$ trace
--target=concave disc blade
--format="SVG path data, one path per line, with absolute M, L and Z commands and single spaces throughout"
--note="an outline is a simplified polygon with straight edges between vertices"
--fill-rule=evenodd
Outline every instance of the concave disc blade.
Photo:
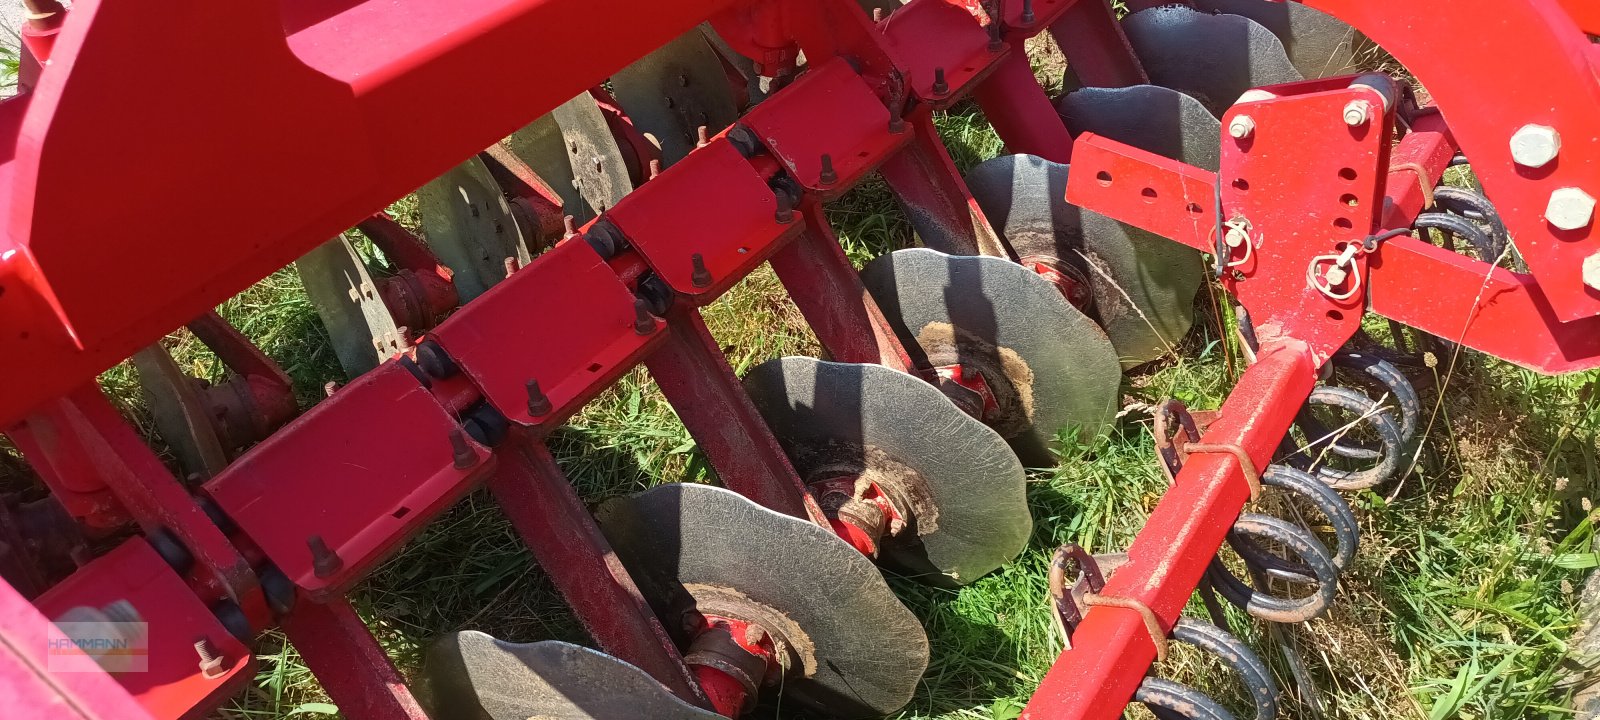
M 737 119 L 738 109 L 722 61 L 697 28 L 676 38 L 610 77 L 612 93 L 624 112 L 639 131 L 654 139 L 661 149 L 663 165 L 668 166 L 687 155 L 696 146 L 698 126 L 706 126 L 710 134 L 718 133 Z
M 461 302 L 465 304 L 505 278 L 505 259 L 511 257 L 524 264 L 530 259 L 529 251 L 499 187 L 482 161 L 474 157 L 425 185 L 417 191 L 422 228 L 426 243 L 443 264 L 454 273 L 454 282 Z
M 1270 0 L 1193 0 L 1194 8 L 1205 12 L 1233 14 L 1248 18 L 1266 28 L 1277 36 L 1286 49 L 1289 59 L 1304 78 L 1320 78 L 1361 72 L 1357 58 L 1369 50 L 1371 43 L 1351 26 L 1338 19 L 1298 2 L 1274 2 Z
M 1181 91 L 1196 98 L 1214 115 L 1219 117 L 1245 92 L 1253 88 L 1302 80 L 1301 76 L 1291 63 L 1279 39 L 1264 27 L 1246 18 L 1235 15 L 1211 15 L 1183 6 L 1163 6 L 1134 13 L 1124 19 L 1123 26 L 1128 38 L 1153 83 Z
M 1092 439 L 1107 428 L 1115 413 L 1121 374 L 1116 350 L 1095 322 L 1071 306 L 1052 284 L 1031 270 L 1005 259 L 985 256 L 954 256 L 922 248 L 900 250 L 875 260 L 862 270 L 862 280 L 908 349 L 931 366 L 958 364 L 981 371 L 1001 406 L 999 414 L 987 423 L 1008 440 L 1022 461 L 1031 466 L 1054 465 L 1053 447 L 1059 431 L 1076 428 L 1080 440 Z
M 169 353 L 161 345 L 153 345 L 133 354 L 132 360 L 156 429 L 176 457 L 183 472 L 207 479 L 222 471 L 228 463 L 228 454 L 219 437 L 209 409 L 201 398 L 194 380 L 180 369 Z
M 1072 135 L 1090 132 L 1172 159 L 1215 172 L 1220 166 L 1221 122 L 1193 97 L 1169 88 L 1150 85 L 1140 85 L 1122 88 L 1084 88 L 1064 95 L 1058 102 L 1058 109 Z
M 606 720 L 631 717 L 667 720 L 718 720 L 721 716 L 685 703 L 638 668 L 604 653 L 559 641 L 508 643 L 476 630 L 447 634 L 434 643 L 427 654 L 426 671 L 430 715 L 436 720 Z
M 923 581 L 964 585 L 1012 560 L 1025 546 L 1033 527 L 1024 489 L 1025 471 L 1002 437 L 955 406 L 935 387 L 915 377 L 878 365 L 835 363 L 807 357 L 785 357 L 766 362 L 748 372 L 743 385 L 804 479 L 819 479 L 818 472 L 858 472 L 908 501 L 913 520 L 898 536 L 883 538 L 879 558 Z
M 584 92 L 504 139 L 502 145 L 525 163 L 562 198 L 564 212 L 581 225 L 614 205 L 633 188 L 628 164 L 602 112 L 591 94 Z
M 929 661 L 927 637 L 919 622 L 890 591 L 879 572 L 866 557 L 820 526 L 761 507 L 729 490 L 705 485 L 670 484 L 605 503 L 596 514 L 604 534 L 670 632 L 681 632 L 688 611 L 732 614 L 727 608 L 740 607 L 738 619 L 756 622 L 783 637 L 799 658 L 783 680 L 782 694 L 841 718 L 882 717 L 908 703 Z
M 1078 268 L 1089 284 L 1093 300 L 1092 311 L 1111 342 L 1123 367 L 1133 367 L 1171 352 L 1192 326 L 1194 299 L 1204 277 L 1199 254 L 1192 249 L 1063 201 L 1070 167 L 1025 154 L 992 158 L 973 169 L 966 178 L 969 188 L 986 215 L 1026 263 L 1042 258 L 1057 258 Z
M 385 304 L 365 263 L 346 236 L 341 235 L 311 251 L 296 261 L 295 266 L 307 294 L 328 332 L 336 355 L 345 373 L 352 378 L 374 368 L 393 353 L 399 351 L 400 334 L 391 313 Z

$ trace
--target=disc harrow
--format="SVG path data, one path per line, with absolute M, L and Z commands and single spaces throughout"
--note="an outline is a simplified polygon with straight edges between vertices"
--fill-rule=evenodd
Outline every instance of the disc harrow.
M 1195 326 L 1225 319 L 1201 294 L 1226 293 L 1246 368 L 1220 409 L 1193 412 L 1175 399 L 1154 409 L 1155 458 L 1171 484 L 1126 552 L 1097 555 L 1070 543 L 1053 557 L 1048 598 L 1067 645 L 1021 715 L 1029 720 L 1116 718 L 1134 701 L 1161 718 L 1278 718 L 1279 680 L 1231 628 L 1218 596 L 1271 627 L 1325 615 L 1361 540 L 1357 516 L 1341 494 L 1403 477 L 1426 430 L 1419 393 L 1402 367 L 1470 348 L 1546 374 L 1600 368 L 1600 238 L 1590 233 L 1600 178 L 1600 16 L 1575 0 L 1421 2 L 1202 0 L 1185 1 L 1021 0 L 583 2 L 571 0 L 175 3 L 27 0 L 18 96 L 0 103 L 0 125 L 11 139 L 0 238 L 0 424 L 49 496 L 0 504 L 0 676 L 20 717 L 195 718 L 222 706 L 254 678 L 262 634 L 281 630 L 346 718 L 739 718 L 780 702 L 818 717 L 883 718 L 908 706 L 931 663 L 928 631 L 895 593 L 902 580 L 959 588 L 1019 558 L 1034 535 L 1025 468 L 1045 468 L 1119 425 L 1124 378 L 1187 352 Z M 419 677 L 407 678 L 354 609 L 348 595 L 444 511 L 484 487 L 589 637 L 591 646 L 462 630 L 434 639 Z M 718 484 L 674 481 L 588 507 L 546 443 L 563 423 L 637 367 L 643 369 L 693 438 Z M 291 262 L 346 377 L 302 409 L 289 374 L 213 308 Z M 700 312 L 767 265 L 814 333 L 822 357 L 776 357 L 738 374 Z M 917 242 L 855 266 L 830 225 L 828 204 L 875 180 L 892 191 Z M 1174 640 L 1220 658 L 1246 689 L 1239 708 L 1150 672 Z M 971 101 L 1007 148 L 961 174 L 933 119 Z M 144 390 L 164 458 L 94 381 L 128 357 Z M 218 383 L 192 378 L 161 341 L 184 326 L 228 369 Z M 1024 48 L 1048 36 L 1067 57 L 1064 93 L 1047 94 Z M 135 52 L 166 69 L 157 83 L 130 89 L 115 65 Z M 1430 91 L 1422 103 L 1406 78 L 1363 71 L 1386 51 Z M 628 20 L 602 44 L 573 37 L 600 15 Z M 1470 164 L 1478 189 L 1442 186 L 1446 168 Z M 139 647 L 137 673 L 97 646 Z M 1388 319 L 1392 348 L 1373 340 L 1367 315 Z M 1182 615 L 1198 591 L 1210 622 Z M 204 230 L 226 218 L 232 231 L 222 243 Z M 539 68 L 531 83 L 502 68 Z

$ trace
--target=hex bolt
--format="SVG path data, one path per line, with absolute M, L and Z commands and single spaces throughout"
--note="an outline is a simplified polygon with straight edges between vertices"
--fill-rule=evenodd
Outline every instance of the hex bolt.
M 1518 129 L 1511 139 L 1510 144 L 1513 159 L 1517 165 L 1533 169 L 1543 168 L 1557 158 L 1560 152 L 1562 143 L 1560 133 L 1552 127 L 1534 124 L 1528 124 Z
M 821 168 L 818 179 L 820 184 L 826 186 L 835 184 L 838 178 L 833 165 L 833 161 L 831 154 L 823 153 L 820 158 Z
M 470 468 L 477 464 L 478 459 L 477 454 L 470 445 L 464 432 L 460 427 L 451 429 L 449 436 L 453 457 L 453 465 L 456 469 L 462 470 Z
M 1596 252 L 1585 259 L 1582 267 L 1583 275 L 1583 280 L 1586 286 L 1594 290 L 1600 290 L 1600 252 Z
M 541 388 L 536 379 L 528 379 L 525 384 L 527 396 L 527 410 L 530 416 L 538 417 L 548 414 L 552 411 L 552 404 Z
M 1023 0 L 1020 19 L 1023 24 L 1030 25 L 1036 21 L 1036 17 L 1033 6 L 1033 0 Z
M 563 218 L 563 239 L 569 239 L 577 234 L 575 219 L 572 215 L 565 215 Z
M 635 311 L 634 328 L 637 335 L 644 336 L 652 334 L 656 328 L 656 318 L 650 310 L 647 301 L 642 298 L 637 298 L 634 304 Z
M 1352 101 L 1346 105 L 1343 111 L 1343 118 L 1346 125 L 1352 127 L 1359 127 L 1366 124 L 1369 120 L 1371 109 L 1370 102 L 1359 99 Z
M 1234 117 L 1228 126 L 1230 136 L 1237 140 L 1243 140 L 1251 137 L 1254 133 L 1257 125 L 1251 116 L 1242 114 Z
M 884 8 L 880 7 L 874 7 L 872 13 L 872 17 L 874 24 L 881 23 L 885 17 L 884 12 Z
M 505 276 L 508 280 L 520 269 L 518 259 L 512 256 L 507 256 L 503 262 L 503 267 Z
M 889 78 L 890 88 L 889 108 L 890 120 L 888 129 L 891 134 L 900 134 L 906 131 L 907 125 L 903 117 L 905 103 L 906 77 L 898 71 L 892 71 Z
M 949 87 L 946 81 L 945 71 L 943 67 L 936 67 L 934 70 L 934 81 L 931 90 L 935 95 L 943 96 L 949 93 Z
M 1580 188 L 1568 187 L 1558 189 L 1552 193 L 1545 216 L 1550 224 L 1559 229 L 1569 231 L 1578 230 L 1589 226 L 1592 221 L 1596 205 L 1595 198 Z
M 653 158 L 649 161 L 648 170 L 648 179 L 654 179 L 659 176 L 661 169 L 661 160 L 658 158 Z
M 698 125 L 696 132 L 696 148 L 703 147 L 709 144 L 709 139 L 708 128 L 704 125 Z
M 209 639 L 204 636 L 195 641 L 194 646 L 199 658 L 198 666 L 204 678 L 209 679 L 217 679 L 226 674 L 223 664 L 223 659 Z
M 680 87 L 688 87 L 690 84 L 690 77 L 686 74 L 680 74 L 677 79 Z
M 312 556 L 314 576 L 325 579 L 332 576 L 343 568 L 343 561 L 335 551 L 331 549 L 320 535 L 312 534 L 305 539 Z
M 794 222 L 794 217 L 792 201 L 786 192 L 778 189 L 775 193 L 777 208 L 774 215 L 775 221 L 782 224 L 788 224 Z
M 710 286 L 712 281 L 712 277 L 706 265 L 702 253 L 693 253 L 691 257 L 692 271 L 691 282 L 695 288 L 704 288 Z
M 332 381 L 330 380 L 324 384 L 323 389 L 326 397 L 332 397 L 341 387 L 337 381 Z

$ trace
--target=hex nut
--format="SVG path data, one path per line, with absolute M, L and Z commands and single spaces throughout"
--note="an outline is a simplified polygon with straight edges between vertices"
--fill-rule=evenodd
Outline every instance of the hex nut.
M 1238 140 L 1243 140 L 1251 136 L 1255 131 L 1256 126 L 1253 118 L 1248 115 L 1241 114 L 1235 117 L 1229 124 L 1229 132 L 1230 136 Z
M 1510 144 L 1513 159 L 1519 166 L 1536 169 L 1544 167 L 1557 158 L 1561 149 L 1561 135 L 1552 127 L 1534 124 L 1522 126 L 1512 137 Z
M 1592 221 L 1596 205 L 1595 198 L 1580 188 L 1569 187 L 1558 189 L 1552 193 L 1545 216 L 1547 221 L 1556 228 L 1569 231 L 1582 229 L 1589 226 Z
M 1368 123 L 1371 111 L 1371 104 L 1365 100 L 1354 100 L 1346 105 L 1343 112 L 1344 122 L 1351 127 L 1358 127 Z
M 1595 290 L 1600 291 L 1600 252 L 1596 252 L 1585 259 L 1582 267 L 1583 273 L 1583 280 L 1586 286 Z

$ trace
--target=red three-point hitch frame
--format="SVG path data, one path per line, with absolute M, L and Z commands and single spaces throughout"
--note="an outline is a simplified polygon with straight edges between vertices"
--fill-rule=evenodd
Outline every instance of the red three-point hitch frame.
M 186 717 L 209 712 L 251 679 L 250 637 L 280 625 L 347 717 L 423 718 L 421 706 L 343 595 L 451 503 L 484 483 L 600 648 L 639 667 L 686 701 L 734 714 L 747 690 L 685 660 L 612 554 L 542 438 L 632 367 L 646 366 L 728 487 L 778 512 L 828 523 L 747 397 L 698 312 L 763 263 L 770 263 L 832 357 L 918 371 L 855 275 L 821 209 L 873 172 L 968 253 L 1006 254 L 933 131 L 931 112 L 973 97 L 1011 150 L 1073 163 L 1066 201 L 1222 257 L 1224 286 L 1250 311 L 1262 349 L 1202 438 L 1265 467 L 1320 369 L 1370 311 L 1537 371 L 1553 373 L 1600 367 L 1600 291 L 1582 275 L 1600 248 L 1590 229 L 1562 230 L 1544 218 L 1553 192 L 1600 186 L 1600 143 L 1600 97 L 1597 13 L 1580 0 L 1307 1 L 1374 38 L 1421 79 L 1445 113 L 1420 113 L 1393 144 L 1397 95 L 1388 81 L 1346 78 L 1273 87 L 1240 100 L 1222 121 L 1249 116 L 1254 133 L 1224 137 L 1221 173 L 1203 171 L 1092 135 L 1068 137 L 1020 49 L 1029 37 L 1049 31 L 1085 84 L 1114 87 L 1146 79 L 1105 0 L 1015 0 L 993 4 L 914 0 L 877 25 L 850 0 L 691 0 L 669 3 L 634 0 L 359 0 L 238 3 L 78 0 L 67 15 L 29 29 L 23 94 L 0 104 L 0 130 L 13 148 L 0 165 L 0 377 L 0 423 L 55 493 L 80 500 L 75 516 L 142 530 L 30 603 L 0 583 L 0 687 L 24 709 L 67 707 L 79 717 Z M 686 30 L 707 21 L 740 53 L 779 66 L 804 53 L 808 71 L 722 133 L 372 371 L 362 375 L 191 491 L 165 468 L 93 383 L 96 374 L 151 343 Z M 1170 630 L 1249 495 L 1243 458 L 1228 452 L 1194 452 L 1102 594 L 1148 608 L 1162 631 Z M 1090 610 L 1024 712 L 1024 718 L 1116 718 L 1149 668 L 1156 649 L 1143 613 L 1105 605 Z M 1515 235 L 1530 272 L 1515 273 L 1386 231 L 1408 228 L 1456 152 L 1466 153 Z M 39 640 L 44 617 L 127 599 L 151 625 L 148 673 L 51 675 Z M 1528 123 L 1561 128 L 1568 141 L 1559 163 L 1535 173 L 1515 165 L 1506 140 Z M 577 30 L 605 16 L 627 18 L 596 43 Z M 163 71 L 159 82 L 127 82 L 128 57 Z M 537 71 L 538 82 L 505 82 L 507 68 Z M 751 646 L 736 619 L 708 618 Z M 1242 244 L 1219 243 L 1227 228 L 1246 228 Z

